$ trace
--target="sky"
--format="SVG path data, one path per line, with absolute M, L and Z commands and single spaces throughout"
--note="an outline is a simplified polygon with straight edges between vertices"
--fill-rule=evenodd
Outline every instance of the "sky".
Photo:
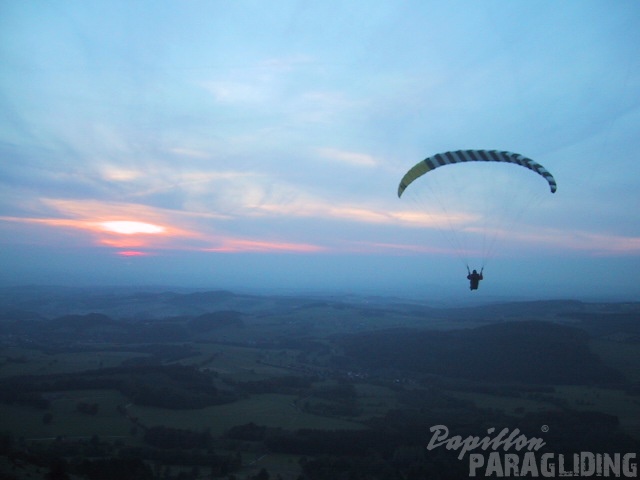
M 635 0 L 603 1 L 418 0 L 128 1 L 0 1 L 0 285 L 148 285 L 251 290 L 367 293 L 438 298 L 615 298 L 640 301 L 640 165 L 637 154 L 640 144 L 640 3 Z M 397 196 L 398 183 L 410 166 L 435 153 L 463 149 L 496 149 L 520 153 L 544 165 L 555 177 L 559 190 L 552 195 L 542 178 L 520 166 L 486 164 L 449 166 L 419 178 L 410 195 Z M 469 292 L 466 267 L 485 268 L 480 290 Z M 493 221 L 504 206 L 517 206 L 505 224 Z M 493 247 L 486 259 L 478 249 L 488 236 Z M 443 185 L 434 201 L 432 179 Z M 458 237 L 472 246 L 461 254 Z

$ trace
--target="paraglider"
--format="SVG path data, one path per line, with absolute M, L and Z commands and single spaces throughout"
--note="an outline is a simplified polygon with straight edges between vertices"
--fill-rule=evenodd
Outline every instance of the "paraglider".
M 537 173 L 547 180 L 552 194 L 557 191 L 557 185 L 553 176 L 540 164 L 532 160 L 519 154 L 505 151 L 489 150 L 459 150 L 441 153 L 425 159 L 414 166 L 405 174 L 400 183 L 398 189 L 398 197 L 400 198 L 405 190 L 413 181 L 432 170 L 447 165 L 472 161 L 505 162 L 520 165 Z
M 479 286 L 479 282 L 484 279 L 483 274 L 483 268 L 479 274 L 474 268 L 473 272 L 469 272 L 469 269 L 467 269 L 468 272 L 467 279 L 470 280 L 470 290 L 477 290 Z
M 399 183 L 397 192 L 399 199 L 404 195 L 405 190 L 417 180 L 429 173 L 429 177 L 419 182 L 429 198 L 428 206 L 430 210 L 440 209 L 440 218 L 446 219 L 441 222 L 445 235 L 455 251 L 460 252 L 464 250 L 462 236 L 473 236 L 473 248 L 477 247 L 476 243 L 490 244 L 495 250 L 496 235 L 507 235 L 512 226 L 513 219 L 533 203 L 519 188 L 511 186 L 511 172 L 496 171 L 484 172 L 485 168 L 477 164 L 477 171 L 485 175 L 482 179 L 474 177 L 471 182 L 474 187 L 460 188 L 457 183 L 455 187 L 448 186 L 448 179 L 444 183 L 447 189 L 446 193 L 438 193 L 438 180 L 431 177 L 433 172 L 445 166 L 449 172 L 450 165 L 470 163 L 497 163 L 512 164 L 529 170 L 545 180 L 551 193 L 557 192 L 557 181 L 548 170 L 536 161 L 517 153 L 498 150 L 457 150 L 440 153 L 429 157 L 419 162 L 407 171 Z M 471 290 L 477 290 L 480 282 L 483 278 L 484 264 L 489 253 L 483 252 L 480 272 L 469 269 L 468 257 L 463 259 L 467 269 Z M 473 210 L 489 196 L 493 196 L 492 201 L 487 200 L 485 210 L 480 212 Z M 496 220 L 498 214 L 497 210 L 512 210 L 501 215 L 512 218 Z M 505 187 L 513 188 L 517 195 L 505 194 Z M 467 216 L 461 214 L 461 205 L 468 207 Z M 461 218 L 471 219 L 467 225 L 461 225 Z M 466 252 L 458 254 L 461 258 L 469 256 Z M 524 196 L 518 207 L 518 195 Z M 477 240 L 482 232 L 484 236 L 481 242 Z M 459 167 L 451 170 L 466 170 Z M 460 202 L 454 204 L 454 199 Z M 438 222 L 434 221 L 436 228 Z

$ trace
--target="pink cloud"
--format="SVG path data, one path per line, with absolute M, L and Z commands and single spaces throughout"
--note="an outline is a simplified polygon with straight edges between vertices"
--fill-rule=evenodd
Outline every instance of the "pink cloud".
M 117 252 L 117 255 L 125 257 L 132 257 L 147 256 L 150 254 L 148 253 L 139 251 L 131 250 L 124 250 L 126 251 L 121 251 Z

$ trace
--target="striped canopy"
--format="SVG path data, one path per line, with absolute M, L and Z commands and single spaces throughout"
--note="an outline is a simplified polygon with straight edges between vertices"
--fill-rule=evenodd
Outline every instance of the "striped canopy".
M 555 193 L 557 189 L 557 185 L 553 176 L 543 166 L 531 159 L 516 153 L 494 150 L 457 150 L 437 154 L 421 161 L 413 167 L 405 174 L 400 183 L 398 189 L 398 197 L 401 197 L 405 189 L 415 180 L 421 176 L 437 168 L 450 164 L 475 161 L 503 162 L 517 164 L 535 172 L 541 176 L 548 182 L 551 192 Z

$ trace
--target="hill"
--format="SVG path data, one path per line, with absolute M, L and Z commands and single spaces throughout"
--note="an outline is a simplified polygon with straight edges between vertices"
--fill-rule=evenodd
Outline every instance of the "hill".
M 619 374 L 606 366 L 589 349 L 587 333 L 576 328 L 540 321 L 524 321 L 487 325 L 472 329 L 437 331 L 410 329 L 384 330 L 351 335 L 342 338 L 340 342 L 348 363 L 362 369 L 392 369 L 484 381 L 544 384 L 584 384 L 615 383 L 622 380 Z

